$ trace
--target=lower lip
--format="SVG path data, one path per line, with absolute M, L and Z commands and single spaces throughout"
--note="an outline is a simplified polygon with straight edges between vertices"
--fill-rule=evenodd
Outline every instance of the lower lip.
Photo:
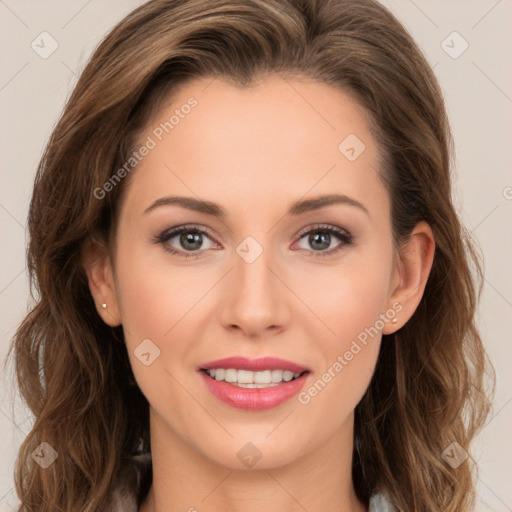
M 218 381 L 208 376 L 204 371 L 199 371 L 209 391 L 220 400 L 229 405 L 236 408 L 257 411 L 270 409 L 276 407 L 290 399 L 298 393 L 304 385 L 309 374 L 305 373 L 299 377 L 292 381 L 282 383 L 276 386 L 265 388 L 245 388 L 232 385 L 223 381 Z

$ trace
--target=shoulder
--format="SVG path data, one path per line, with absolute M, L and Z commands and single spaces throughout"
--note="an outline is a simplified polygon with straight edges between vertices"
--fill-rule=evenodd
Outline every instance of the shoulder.
M 370 499 L 369 504 L 369 508 L 368 512 L 394 512 L 394 509 L 387 497 L 383 494 L 374 494 Z
M 137 512 L 140 504 L 149 487 L 152 475 L 151 455 L 147 454 L 133 457 L 132 463 L 125 466 L 118 477 L 108 496 L 108 505 L 104 512 Z
M 138 502 L 136 493 L 132 490 L 129 490 L 117 488 L 111 492 L 109 499 L 109 505 L 105 512 L 138 512 Z

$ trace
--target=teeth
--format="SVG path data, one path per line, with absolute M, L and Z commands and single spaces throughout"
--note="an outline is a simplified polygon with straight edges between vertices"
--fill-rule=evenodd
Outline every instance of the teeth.
M 286 381 L 290 381 L 293 379 L 294 375 L 294 373 L 290 371 L 284 371 L 283 374 L 283 380 Z
M 231 383 L 236 382 L 238 378 L 237 373 L 238 375 L 238 371 L 235 369 L 227 369 L 225 372 L 225 376 L 224 378 L 225 382 Z
M 272 382 L 276 383 L 277 382 L 278 383 L 282 381 L 283 373 L 283 371 L 281 370 L 276 369 L 271 371 L 271 378 Z
M 254 372 L 245 370 L 238 370 L 237 379 L 238 383 L 241 384 L 253 384 L 254 382 Z M 236 372 L 236 369 L 232 371 Z
M 275 369 L 275 370 L 254 371 L 218 368 L 219 369 L 211 369 L 207 370 L 208 375 L 216 380 L 228 382 L 241 387 L 252 388 L 272 387 L 282 382 L 288 382 L 295 378 L 299 377 L 300 373 L 294 373 L 291 371 Z
M 241 383 L 231 383 L 234 385 L 238 387 L 251 388 L 264 388 L 277 386 L 280 385 L 276 383 L 262 384 L 264 383 L 259 384 L 255 383 L 249 383 L 245 384 Z
M 272 383 L 271 372 L 270 370 L 266 370 L 264 371 L 255 372 L 251 372 L 249 373 L 253 373 L 253 382 L 256 384 L 268 384 Z

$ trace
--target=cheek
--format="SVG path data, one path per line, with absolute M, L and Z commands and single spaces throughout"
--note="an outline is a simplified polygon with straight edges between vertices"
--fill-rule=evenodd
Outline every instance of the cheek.
M 311 275 L 304 277 L 302 285 L 304 290 L 310 290 L 308 294 L 304 297 L 314 313 L 323 320 L 330 332 L 330 337 L 334 344 L 339 346 L 356 337 L 366 328 L 373 326 L 377 323 L 377 328 L 383 328 L 378 320 L 385 309 L 389 296 L 389 291 L 391 259 L 381 258 L 363 258 L 358 255 L 350 261 L 343 265 L 326 273 L 317 272 Z M 339 341 L 338 345 L 335 340 Z
M 312 309 L 329 329 L 322 329 L 323 336 L 316 335 L 316 352 L 320 354 L 319 363 L 320 369 L 299 399 L 300 403 L 308 406 L 316 414 L 326 414 L 335 422 L 340 420 L 353 410 L 364 394 L 370 382 L 378 357 L 383 327 L 391 320 L 395 313 L 386 315 L 386 305 L 388 300 L 391 264 L 391 257 L 365 257 L 361 254 L 343 268 L 329 275 L 316 273 L 314 278 L 308 277 L 308 283 L 303 283 L 312 291 L 306 300 L 313 305 Z M 314 319 L 318 328 L 318 319 Z
M 141 247 L 132 246 L 124 252 L 120 251 L 116 262 L 117 288 L 126 343 L 135 377 L 140 387 L 150 400 L 158 400 L 162 389 L 166 389 L 175 384 L 168 372 L 174 374 L 197 363 L 192 357 L 196 346 L 192 341 L 200 323 L 197 318 L 206 303 L 205 296 L 219 278 L 206 266 L 193 268 L 170 265 L 167 257 L 155 257 L 155 248 Z M 149 353 L 149 357 L 141 355 Z
M 327 435 L 337 430 L 350 416 L 368 388 L 377 362 L 381 340 L 383 306 L 385 302 L 385 294 L 383 290 L 387 281 L 367 272 L 363 277 L 353 273 L 345 278 L 339 278 L 335 289 L 323 296 L 324 307 L 318 309 L 318 314 L 334 333 L 326 331 L 326 335 L 316 338 L 315 351 L 319 355 L 317 370 L 299 395 L 298 400 L 305 412 L 304 419 L 309 428 Z M 319 424 L 330 425 L 327 429 Z
M 169 337 L 167 336 L 182 319 L 186 321 L 185 315 L 211 286 L 212 276 L 204 272 L 169 264 L 169 259 L 160 253 L 160 248 L 139 243 L 123 253 L 119 251 L 117 262 L 118 297 L 120 304 L 123 326 L 131 343 L 135 343 L 139 339 L 150 338 L 160 342 Z

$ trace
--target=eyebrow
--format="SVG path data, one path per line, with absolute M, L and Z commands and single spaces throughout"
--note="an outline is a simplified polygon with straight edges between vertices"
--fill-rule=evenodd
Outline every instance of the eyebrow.
M 209 201 L 199 200 L 191 197 L 175 196 L 169 196 L 167 197 L 159 198 L 144 211 L 144 215 L 159 207 L 171 205 L 177 205 L 190 210 L 209 215 L 221 218 L 227 218 L 227 212 L 218 204 Z M 345 195 L 335 194 L 329 194 L 315 197 L 310 199 L 297 201 L 293 203 L 288 212 L 288 215 L 297 216 L 307 212 L 314 211 L 332 205 L 338 204 L 352 206 L 357 208 L 369 215 L 367 208 L 358 201 Z

